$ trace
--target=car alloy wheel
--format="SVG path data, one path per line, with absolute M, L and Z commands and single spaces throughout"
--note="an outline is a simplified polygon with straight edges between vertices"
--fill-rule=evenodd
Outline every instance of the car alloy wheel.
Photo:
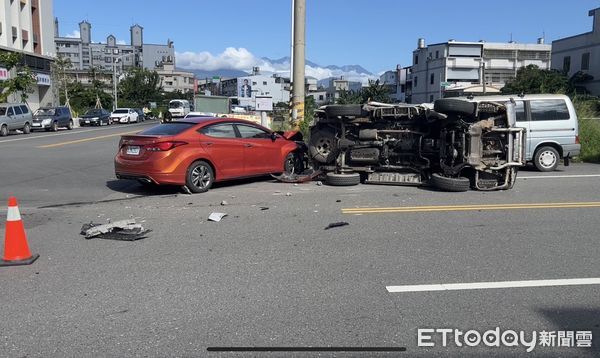
M 25 124 L 23 128 L 23 133 L 25 134 L 29 134 L 31 131 L 31 127 L 29 123 L 25 123 Z
M 200 193 L 208 191 L 212 185 L 214 181 L 214 172 L 211 166 L 207 162 L 203 161 L 197 161 L 192 164 L 188 169 L 186 177 L 186 185 L 192 192 L 196 193 Z
M 2 127 L 0 129 L 0 136 L 2 136 L 3 137 L 8 135 L 8 130 L 6 125 L 2 125 Z

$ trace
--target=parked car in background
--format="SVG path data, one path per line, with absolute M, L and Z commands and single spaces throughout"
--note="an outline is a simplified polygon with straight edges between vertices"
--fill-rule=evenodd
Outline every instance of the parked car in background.
M 515 127 L 515 109 L 512 103 L 503 104 L 487 101 L 476 103 L 454 99 L 439 99 L 432 106 L 399 104 L 395 105 L 372 102 L 362 105 L 327 105 L 316 110 L 308 149 L 315 168 L 326 174 L 326 179 L 329 185 L 355 185 L 361 182 L 377 184 L 400 185 L 419 185 L 426 182 L 439 190 L 459 192 L 472 188 L 480 190 L 495 190 L 510 189 L 515 183 L 518 168 L 525 165 L 525 129 Z
M 580 154 L 581 146 L 579 141 L 578 120 L 575 109 L 569 97 L 564 95 L 548 94 L 529 94 L 518 96 L 514 95 L 474 97 L 466 99 L 474 102 L 489 101 L 495 101 L 501 103 L 505 103 L 512 100 L 515 102 L 516 116 L 516 126 L 526 128 L 526 158 L 527 162 L 533 163 L 537 169 L 544 172 L 553 171 L 557 168 L 562 158 L 567 166 L 571 158 Z
M 0 103 L 0 136 L 7 136 L 10 131 L 19 130 L 26 134 L 30 133 L 33 119 L 32 114 L 26 103 Z
M 146 119 L 146 117 L 143 110 L 140 108 L 134 108 L 138 115 L 138 122 L 144 122 Z
M 51 130 L 56 132 L 60 128 L 66 128 L 69 130 L 73 129 L 73 120 L 69 107 L 41 107 L 33 113 L 32 130 L 43 129 L 47 131 Z
M 130 108 L 116 108 L 111 114 L 111 121 L 114 123 L 125 123 L 138 122 L 138 114 L 134 109 Z
M 184 119 L 191 118 L 211 117 L 216 117 L 216 114 L 212 112 L 191 112 L 187 114 L 186 114 L 184 118 Z
M 259 176 L 271 173 L 293 172 L 297 163 L 295 159 L 296 153 L 303 148 L 302 143 L 291 140 L 298 137 L 298 132 L 287 132 L 283 136 L 252 122 L 239 119 L 225 118 L 205 118 L 188 119 L 164 123 L 145 130 L 135 135 L 126 135 L 121 137 L 117 154 L 115 158 L 115 173 L 117 178 L 137 180 L 146 184 L 186 185 L 193 193 L 206 192 L 215 182 L 245 177 Z
M 80 126 L 95 126 L 110 125 L 111 123 L 110 117 L 111 113 L 104 109 L 92 108 L 94 109 L 90 109 L 83 114 L 80 119 Z

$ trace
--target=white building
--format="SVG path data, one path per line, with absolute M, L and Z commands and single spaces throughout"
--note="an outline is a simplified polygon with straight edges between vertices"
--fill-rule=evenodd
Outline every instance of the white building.
M 588 15 L 594 17 L 592 31 L 574 36 L 556 40 L 552 42 L 552 68 L 566 72 L 569 77 L 580 71 L 589 75 L 593 76 L 593 80 L 587 82 L 583 84 L 589 92 L 595 95 L 600 95 L 600 7 L 589 11 Z
M 164 92 L 171 92 L 180 91 L 184 93 L 189 93 L 194 92 L 194 81 L 195 77 L 194 73 L 176 70 L 173 62 L 163 62 L 156 70 L 161 79 L 161 84 Z
M 519 68 L 532 64 L 544 69 L 550 69 L 550 58 L 551 46 L 543 43 L 543 39 L 538 39 L 538 44 L 500 43 L 450 41 L 426 46 L 424 39 L 419 39 L 417 49 L 413 51 L 413 59 L 412 72 L 409 77 L 411 94 L 406 99 L 412 103 L 431 102 L 442 97 L 472 93 L 494 93 L 499 91 L 507 81 L 516 77 L 516 73 Z
M 130 44 L 124 44 L 118 43 L 114 35 L 108 35 L 105 43 L 93 43 L 91 32 L 92 25 L 86 21 L 79 23 L 80 38 L 59 37 L 58 20 L 55 20 L 55 32 L 56 52 L 58 56 L 69 58 L 75 70 L 87 70 L 93 67 L 106 71 L 113 71 L 113 63 L 116 63 L 119 68 L 124 69 L 135 67 L 143 67 L 149 69 L 154 69 L 158 67 L 164 62 L 174 62 L 175 50 L 172 41 L 168 40 L 165 45 L 143 43 L 143 27 L 137 24 L 130 27 Z
M 290 91 L 286 87 L 285 81 L 278 80 L 279 77 L 268 76 L 264 75 L 253 75 L 255 76 L 237 77 L 237 94 L 239 106 L 247 106 L 251 108 L 255 108 L 255 100 L 256 96 L 271 96 L 274 105 L 279 102 L 289 102 L 290 98 Z
M 326 93 L 326 97 L 325 99 L 327 103 L 335 103 L 338 99 L 340 97 L 340 93 L 344 92 L 357 92 L 361 91 L 362 87 L 362 83 L 355 81 L 351 81 L 341 78 L 327 78 L 319 81 L 319 85 L 324 89 Z
M 0 51 L 17 52 L 24 54 L 24 63 L 33 71 L 37 78 L 37 85 L 33 87 L 34 92 L 28 95 L 28 103 L 33 111 L 41 106 L 54 105 L 55 101 L 52 90 L 51 71 L 51 63 L 55 56 L 55 48 L 53 32 L 53 7 L 52 0 L 0 0 Z M 16 74 L 15 70 L 8 72 L 0 63 L 0 81 L 8 79 Z M 10 97 L 9 101 L 20 101 L 20 94 L 16 94 Z
M 382 74 L 379 79 L 379 84 L 387 87 L 389 92 L 390 98 L 396 102 L 406 102 L 406 86 L 407 78 L 410 68 L 402 68 L 399 64 L 395 70 L 386 71 Z

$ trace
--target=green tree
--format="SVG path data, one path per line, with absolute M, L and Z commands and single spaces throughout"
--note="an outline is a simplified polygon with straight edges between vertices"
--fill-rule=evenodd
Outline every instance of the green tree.
M 33 93 L 33 87 L 36 82 L 36 78 L 30 68 L 23 63 L 23 55 L 19 53 L 2 51 L 0 54 L 0 62 L 8 71 L 15 70 L 17 74 L 6 80 L 0 82 L 0 102 L 6 102 L 12 94 L 20 93 L 20 100 L 25 103 L 30 93 Z
M 126 74 L 124 79 L 118 84 L 118 93 L 119 101 L 134 107 L 143 107 L 149 102 L 156 102 L 162 99 L 161 92 L 161 83 L 159 75 L 156 71 L 152 71 L 142 68 L 131 68 Z
M 369 80 L 368 86 L 363 88 L 359 91 L 341 91 L 336 103 L 339 104 L 363 104 L 372 101 L 380 102 L 385 103 L 391 103 L 391 100 L 388 87 L 383 84 L 379 84 L 379 80 L 373 81 Z
M 501 90 L 503 94 L 524 94 L 541 93 L 564 94 L 569 94 L 574 93 L 574 85 L 564 73 L 556 70 L 549 70 L 541 69 L 535 65 L 529 65 L 519 69 L 515 79 L 507 83 Z
M 59 56 L 52 62 L 51 67 L 51 75 L 53 79 L 55 93 L 55 97 L 58 93 L 58 97 L 64 100 L 60 103 L 65 103 L 69 96 L 68 91 L 68 85 L 69 81 L 66 72 L 72 68 L 72 64 L 69 58 Z

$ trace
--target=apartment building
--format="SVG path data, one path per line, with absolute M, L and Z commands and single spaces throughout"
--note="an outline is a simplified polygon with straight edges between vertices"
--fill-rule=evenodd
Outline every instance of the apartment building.
M 544 69 L 550 69 L 551 46 L 544 43 L 541 37 L 535 44 L 522 44 L 514 42 L 505 43 L 469 42 L 450 40 L 446 42 L 426 45 L 424 39 L 419 39 L 417 49 L 413 51 L 413 63 L 408 81 L 410 86 L 410 95 L 406 97 L 407 102 L 416 103 L 430 102 L 443 97 L 471 94 L 486 94 L 497 93 L 504 86 L 507 81 L 516 77 L 516 73 L 519 68 L 532 64 Z
M 32 111 L 42 106 L 55 104 L 51 74 L 51 64 L 55 56 L 55 48 L 53 32 L 53 9 L 52 0 L 0 0 L 0 51 L 17 52 L 24 55 L 24 62 L 33 72 L 37 79 L 37 83 L 27 98 Z M 0 64 L 0 81 L 4 81 L 16 75 L 16 70 L 9 71 Z M 20 94 L 11 95 L 10 101 L 20 101 Z
M 591 93 L 595 95 L 600 95 L 600 7 L 589 11 L 588 15 L 593 17 L 593 24 L 592 31 L 585 33 L 561 39 L 556 40 L 552 42 L 552 68 L 565 72 L 570 77 L 580 71 L 593 77 L 593 79 L 582 84 Z

